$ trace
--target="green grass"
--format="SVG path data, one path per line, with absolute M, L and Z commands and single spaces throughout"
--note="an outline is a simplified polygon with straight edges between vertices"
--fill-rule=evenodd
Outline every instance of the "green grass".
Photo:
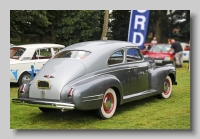
M 177 68 L 177 79 L 178 85 L 173 87 L 173 91 L 171 97 L 168 99 L 159 99 L 155 97 L 152 97 L 137 101 L 128 103 L 118 107 L 115 114 L 111 119 L 105 120 L 98 119 L 93 111 L 76 111 L 76 110 L 59 113 L 43 114 L 38 108 L 34 107 L 25 106 L 17 105 L 10 103 L 10 128 L 13 129 L 188 129 L 188 131 L 191 127 L 190 118 L 190 72 L 187 68 L 188 63 L 184 63 L 184 68 Z M 17 91 L 18 87 L 15 85 L 11 85 L 10 90 L 10 100 L 17 97 Z

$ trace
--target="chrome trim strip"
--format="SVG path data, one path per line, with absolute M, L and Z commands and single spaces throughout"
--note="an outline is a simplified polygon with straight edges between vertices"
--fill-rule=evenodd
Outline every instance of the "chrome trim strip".
M 152 89 L 150 90 L 149 90 L 138 93 L 125 96 L 123 96 L 123 99 L 127 99 L 139 96 L 151 93 L 157 91 Z
M 75 105 L 73 104 L 68 103 L 52 102 L 48 101 L 50 102 L 42 101 L 33 100 L 23 99 L 12 99 L 12 103 L 21 105 L 25 105 L 37 107 L 50 108 L 60 109 L 65 110 L 71 110 L 75 109 Z
M 101 95 L 96 95 L 92 96 L 82 97 L 83 98 L 89 98 L 94 97 L 103 96 L 103 94 L 99 94 Z
M 76 84 L 88 79 L 98 76 L 110 73 L 123 70 L 131 70 L 131 68 L 123 68 L 125 69 L 116 70 L 108 72 L 106 72 L 99 74 L 88 77 L 77 82 L 71 85 L 72 86 L 74 86 Z
M 125 47 L 121 48 L 120 48 L 111 53 L 107 58 L 107 66 L 110 67 L 116 66 L 119 65 L 124 65 L 125 63 L 125 51 L 126 53 Z M 124 51 L 123 52 L 123 61 L 124 62 L 115 64 L 109 65 L 108 62 L 109 58 L 116 52 L 120 50 Z
M 146 66 L 138 66 L 131 68 L 126 68 L 112 71 L 106 72 L 99 74 L 88 77 L 77 82 L 71 85 L 71 86 L 75 86 L 74 85 L 83 81 L 91 78 L 94 77 L 106 74 L 115 72 L 125 70 L 130 70 L 136 68 L 144 67 L 148 67 L 148 65 L 144 65 Z
M 97 98 L 97 99 L 85 100 L 81 101 L 83 102 L 86 102 L 91 101 L 103 99 L 104 98 Z

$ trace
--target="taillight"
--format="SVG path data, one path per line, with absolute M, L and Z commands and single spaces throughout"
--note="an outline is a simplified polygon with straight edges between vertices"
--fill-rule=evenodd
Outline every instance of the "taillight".
M 74 88 L 71 88 L 69 92 L 68 93 L 68 98 L 71 98 L 72 96 L 72 95 Z
M 25 88 L 26 84 L 23 84 L 20 90 L 21 95 L 22 94 L 25 93 Z
M 186 46 L 184 49 L 184 51 L 189 51 L 190 49 L 190 47 Z
M 191 49 L 186 47 L 184 49 L 185 51 L 189 51 Z

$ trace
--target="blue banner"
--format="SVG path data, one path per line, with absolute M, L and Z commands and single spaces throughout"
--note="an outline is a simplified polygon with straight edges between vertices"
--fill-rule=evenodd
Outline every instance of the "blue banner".
M 131 42 L 137 45 L 141 50 L 144 46 L 144 45 L 146 38 L 148 29 L 149 19 L 150 10 L 131 10 L 130 20 L 129 25 L 128 38 L 128 42 Z

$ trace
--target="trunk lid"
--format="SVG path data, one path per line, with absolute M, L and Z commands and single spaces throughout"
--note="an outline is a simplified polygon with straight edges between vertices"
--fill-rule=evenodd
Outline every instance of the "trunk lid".
M 38 98 L 49 99 L 60 100 L 60 94 L 62 89 L 66 84 L 75 79 L 79 77 L 84 75 L 86 71 L 86 69 L 84 65 L 80 60 L 74 59 L 59 58 L 57 59 L 50 59 L 42 68 L 34 78 L 31 83 L 30 89 L 29 92 L 29 97 L 32 98 Z M 37 86 L 37 81 L 39 80 L 44 81 L 48 81 L 50 84 L 50 89 L 39 89 Z

